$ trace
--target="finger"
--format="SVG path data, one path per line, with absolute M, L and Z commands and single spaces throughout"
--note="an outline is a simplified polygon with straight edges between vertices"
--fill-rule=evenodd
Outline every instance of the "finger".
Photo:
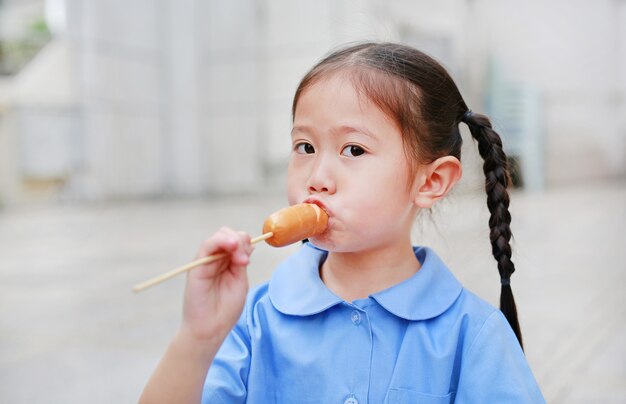
M 201 258 L 221 252 L 232 253 L 237 249 L 239 242 L 238 237 L 234 231 L 224 227 L 219 230 L 209 238 L 203 241 L 196 257 L 197 258 Z
M 250 257 L 251 250 L 250 252 L 251 241 L 250 237 L 247 233 L 243 232 L 235 232 L 231 235 L 237 237 L 238 243 L 237 247 L 232 253 L 231 258 L 233 265 L 239 265 L 248 266 Z
M 236 279 L 243 279 L 246 283 L 247 281 L 248 272 L 247 269 L 247 265 L 234 265 L 230 268 L 233 274 Z
M 249 257 L 254 250 L 254 247 L 251 242 L 251 238 L 249 234 L 244 232 L 239 231 L 241 232 L 238 232 L 243 241 L 243 245 L 245 252 Z

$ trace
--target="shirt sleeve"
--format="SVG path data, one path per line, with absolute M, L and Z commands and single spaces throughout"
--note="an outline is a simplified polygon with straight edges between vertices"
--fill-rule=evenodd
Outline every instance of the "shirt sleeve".
M 462 362 L 455 403 L 546 403 L 544 399 L 515 335 L 501 312 L 497 309 L 487 320 L 472 343 Z
M 208 372 L 203 389 L 202 404 L 215 403 L 221 403 L 225 404 L 236 403 L 244 403 L 247 395 L 247 380 L 250 362 L 250 339 L 246 319 L 247 305 L 244 309 L 240 318 L 233 329 L 229 334 L 218 351 Z

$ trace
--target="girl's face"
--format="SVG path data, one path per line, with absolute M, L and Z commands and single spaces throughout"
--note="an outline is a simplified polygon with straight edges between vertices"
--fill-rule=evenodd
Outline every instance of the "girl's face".
M 360 96 L 349 80 L 339 73 L 314 84 L 302 93 L 297 103 L 292 130 L 292 150 L 288 173 L 288 198 L 290 204 L 308 202 L 317 203 L 329 213 L 329 227 L 325 233 L 310 240 L 317 246 L 333 252 L 354 252 L 391 246 L 410 241 L 411 226 L 417 210 L 414 199 L 408 161 L 404 151 L 401 134 L 396 124 L 381 110 L 364 96 Z

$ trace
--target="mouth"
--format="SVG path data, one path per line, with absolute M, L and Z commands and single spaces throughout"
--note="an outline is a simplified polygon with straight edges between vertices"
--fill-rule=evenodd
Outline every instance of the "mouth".
M 313 198 L 308 198 L 302 202 L 305 203 L 312 204 L 316 205 L 326 212 L 326 213 L 330 218 L 331 214 L 332 214 L 324 204 L 324 203 L 317 199 Z

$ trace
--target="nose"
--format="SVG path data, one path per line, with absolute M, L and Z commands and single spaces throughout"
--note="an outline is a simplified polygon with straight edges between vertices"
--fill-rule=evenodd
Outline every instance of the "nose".
M 323 193 L 334 194 L 336 191 L 336 182 L 332 173 L 333 171 L 329 162 L 324 159 L 319 159 L 314 166 L 307 182 L 307 189 L 310 194 Z

